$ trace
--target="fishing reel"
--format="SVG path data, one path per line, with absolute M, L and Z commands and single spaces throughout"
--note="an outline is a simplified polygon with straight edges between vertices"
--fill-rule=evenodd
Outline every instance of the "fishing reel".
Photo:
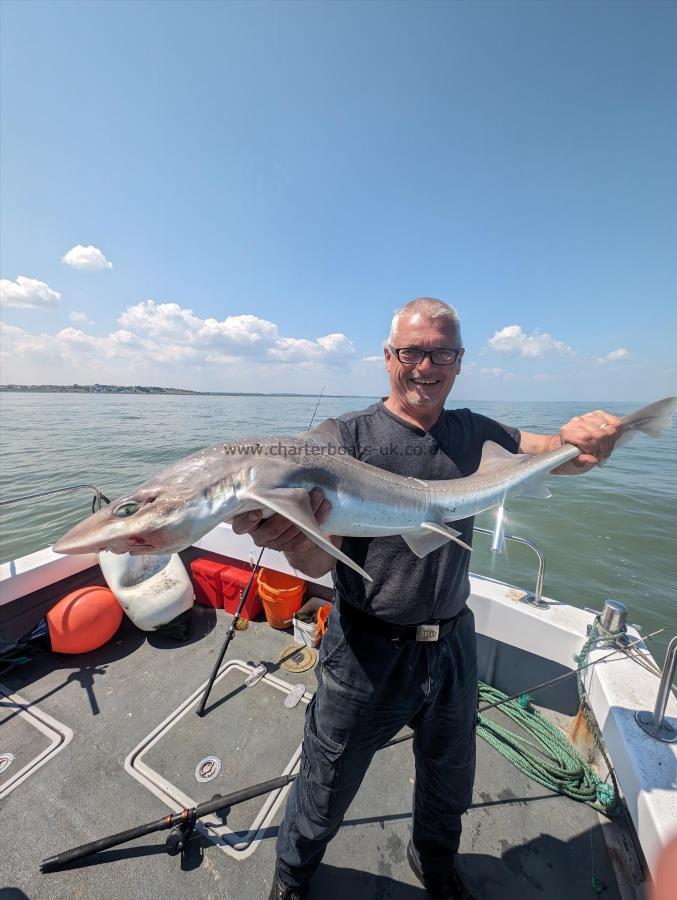
M 196 826 L 197 818 L 189 809 L 183 811 L 189 814 L 185 816 L 183 821 L 172 829 L 166 839 L 165 844 L 165 850 L 168 855 L 175 856 L 183 852 Z

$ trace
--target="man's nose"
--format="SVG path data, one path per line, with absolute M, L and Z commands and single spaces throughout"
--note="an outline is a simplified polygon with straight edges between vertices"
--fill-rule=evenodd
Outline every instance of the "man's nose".
M 417 365 L 417 369 L 423 371 L 429 371 L 437 369 L 432 360 L 430 355 L 426 355 L 421 362 Z

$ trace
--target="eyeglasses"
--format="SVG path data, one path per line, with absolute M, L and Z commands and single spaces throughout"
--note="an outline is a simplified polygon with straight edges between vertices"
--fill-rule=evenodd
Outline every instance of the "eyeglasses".
M 429 356 L 433 364 L 442 366 L 451 365 L 455 363 L 462 352 L 462 348 L 456 349 L 437 348 L 427 351 L 421 348 L 398 348 L 390 347 L 391 350 L 395 355 L 401 364 L 408 365 L 416 365 L 422 362 L 426 356 Z

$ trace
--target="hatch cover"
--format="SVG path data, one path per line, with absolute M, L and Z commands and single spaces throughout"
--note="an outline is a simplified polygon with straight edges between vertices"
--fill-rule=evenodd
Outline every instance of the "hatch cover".
M 69 743 L 73 736 L 72 730 L 56 720 L 4 685 L 0 684 L 0 798 L 5 797 Z
M 196 710 L 206 683 L 189 697 L 134 748 L 125 761 L 125 769 L 175 812 L 245 787 L 295 771 L 300 756 L 305 710 L 311 698 L 307 693 L 294 709 L 285 708 L 284 701 L 295 686 L 267 673 L 254 687 L 246 688 L 245 681 L 255 668 L 237 659 L 226 664 L 214 683 L 204 716 L 198 716 Z M 199 819 L 198 827 L 227 853 L 236 858 L 245 858 L 255 851 L 262 834 L 286 796 L 288 787 Z M 219 758 L 219 772 L 207 781 L 196 781 L 196 769 L 208 758 Z

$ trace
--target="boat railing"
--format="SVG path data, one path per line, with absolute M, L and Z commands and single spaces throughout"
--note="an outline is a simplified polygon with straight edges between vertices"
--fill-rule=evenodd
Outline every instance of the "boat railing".
M 669 699 L 677 665 L 677 634 L 669 642 L 666 658 L 653 712 L 646 710 L 635 713 L 635 719 L 642 729 L 651 736 L 661 741 L 670 743 L 677 742 L 677 730 L 665 717 L 667 705 Z
M 473 531 L 488 535 L 492 537 L 492 549 L 496 552 L 501 552 L 502 544 L 504 540 L 512 541 L 518 543 L 523 544 L 531 548 L 538 555 L 539 565 L 535 589 L 533 593 L 528 593 L 524 599 L 526 602 L 539 609 L 546 610 L 551 607 L 542 597 L 543 586 L 545 570 L 545 558 L 543 553 L 536 543 L 525 538 L 510 534 L 501 534 L 500 546 L 496 545 L 494 530 L 475 526 Z
M 71 493 L 82 490 L 88 490 L 94 493 L 92 500 L 92 513 L 97 509 L 101 509 L 102 501 L 108 503 L 108 498 L 94 486 L 89 484 L 77 484 L 53 489 L 16 497 L 0 500 L 0 507 L 8 506 L 14 504 L 53 495 Z

